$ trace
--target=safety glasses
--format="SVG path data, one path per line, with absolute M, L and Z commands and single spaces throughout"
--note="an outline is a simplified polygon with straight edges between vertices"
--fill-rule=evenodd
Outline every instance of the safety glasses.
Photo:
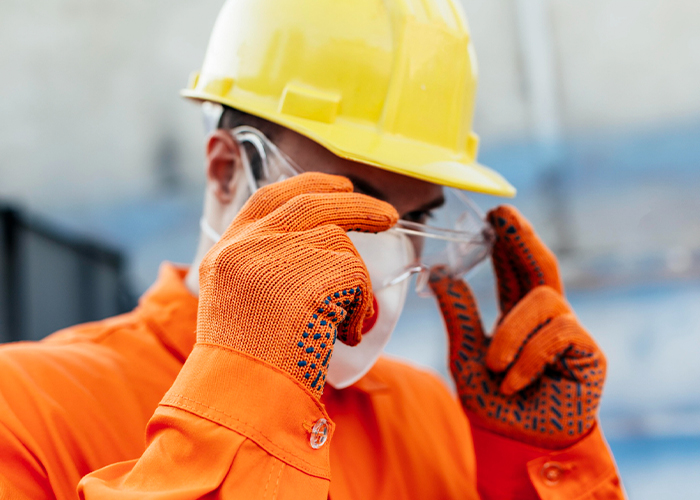
M 416 292 L 422 296 L 429 296 L 428 279 L 431 267 L 439 265 L 445 266 L 452 275 L 461 276 L 469 272 L 488 257 L 495 238 L 493 231 L 478 208 L 459 190 L 448 188 L 444 192 L 446 203 L 432 214 L 429 225 L 400 219 L 395 226 L 387 232 L 394 237 L 409 240 L 413 249 L 408 265 L 405 259 L 397 259 L 396 268 L 384 270 L 382 283 L 373 283 L 373 288 L 377 290 L 397 284 L 416 275 Z M 230 130 L 231 135 L 241 146 L 246 178 L 251 194 L 266 185 L 281 181 L 304 171 L 260 131 L 247 125 Z

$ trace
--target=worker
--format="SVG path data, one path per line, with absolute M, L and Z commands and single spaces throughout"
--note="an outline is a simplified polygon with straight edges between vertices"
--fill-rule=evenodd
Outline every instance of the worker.
M 497 173 L 476 163 L 478 139 L 471 129 L 477 73 L 468 28 L 456 2 L 449 0 L 294 0 L 228 0 L 218 17 L 201 71 L 193 77 L 183 95 L 202 104 L 209 132 L 206 144 L 206 188 L 199 246 L 190 268 L 164 263 L 158 279 L 132 313 L 59 331 L 42 341 L 7 345 L 0 349 L 0 497 L 11 499 L 176 499 L 533 498 L 550 499 L 623 498 L 622 486 L 596 417 L 607 369 L 604 356 L 566 302 L 556 260 L 518 210 L 504 204 L 481 217 L 457 189 L 511 197 L 515 190 Z M 444 318 L 456 397 L 436 375 L 380 355 L 400 314 L 413 274 L 421 291 L 433 293 Z M 462 275 L 484 258 L 490 258 L 495 269 L 501 313 L 492 336 L 485 335 L 474 296 Z M 452 227 L 438 226 L 440 212 L 460 214 Z M 428 339 L 445 333 L 424 331 Z

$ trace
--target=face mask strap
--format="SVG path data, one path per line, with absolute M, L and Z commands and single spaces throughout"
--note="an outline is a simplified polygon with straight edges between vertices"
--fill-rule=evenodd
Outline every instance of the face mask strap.
M 221 239 L 221 235 L 216 231 L 212 227 L 208 222 L 204 216 L 200 217 L 199 225 L 201 230 L 212 242 L 217 243 Z

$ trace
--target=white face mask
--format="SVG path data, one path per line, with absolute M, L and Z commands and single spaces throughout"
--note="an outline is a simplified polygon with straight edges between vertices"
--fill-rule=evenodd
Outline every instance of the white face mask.
M 364 332 L 360 344 L 350 347 L 340 342 L 335 344 L 327 376 L 327 382 L 336 389 L 343 389 L 350 386 L 362 378 L 375 364 L 388 342 L 402 312 L 411 280 L 404 279 L 394 284 L 386 285 L 396 274 L 414 261 L 413 245 L 405 234 L 392 230 L 375 234 L 352 232 L 347 233 L 368 269 L 373 287 L 373 294 L 376 301 L 375 306 L 376 320 L 370 329 Z M 202 218 L 199 223 L 203 233 L 215 243 L 220 239 L 220 235 Z
M 363 377 L 373 366 L 386 346 L 402 312 L 411 279 L 403 279 L 398 283 L 387 286 L 384 285 L 400 271 L 413 262 L 414 258 L 413 246 L 406 235 L 395 231 L 389 231 L 375 234 L 349 232 L 348 235 L 362 258 L 369 272 L 375 300 L 376 320 L 373 326 L 367 331 L 363 332 L 362 341 L 353 348 L 341 343 L 336 343 L 327 375 L 327 382 L 336 389 L 343 389 L 353 384 Z

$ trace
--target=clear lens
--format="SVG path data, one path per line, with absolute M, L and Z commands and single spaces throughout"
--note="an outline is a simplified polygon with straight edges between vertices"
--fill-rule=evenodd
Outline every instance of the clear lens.
M 247 157 L 246 167 L 246 174 L 251 194 L 266 185 L 278 182 L 303 172 L 297 165 L 258 130 L 247 126 L 241 126 L 232 131 L 233 137 L 242 145 Z
M 430 294 L 427 285 L 430 268 L 439 265 L 445 266 L 453 276 L 464 276 L 488 257 L 495 237 L 493 231 L 478 208 L 459 190 L 445 189 L 446 204 L 437 211 L 430 225 L 400 220 L 391 231 L 399 231 L 409 236 L 416 251 L 416 262 L 397 276 L 396 281 L 407 278 L 416 273 L 416 291 L 422 296 Z
M 389 232 L 398 232 L 408 237 L 412 244 L 415 260 L 408 265 L 402 264 L 394 270 L 389 270 L 387 279 L 382 283 L 373 283 L 376 290 L 397 284 L 416 275 L 416 292 L 423 297 L 431 294 L 427 285 L 430 269 L 438 265 L 446 266 L 449 272 L 455 276 L 461 276 L 469 272 L 488 257 L 495 237 L 492 229 L 479 209 L 469 200 L 464 192 L 449 188 L 445 190 L 445 205 L 435 212 L 430 225 L 403 220 L 399 221 Z M 234 138 L 242 145 L 247 157 L 246 166 L 246 174 L 251 194 L 266 185 L 280 181 L 303 172 L 300 168 L 257 129 L 243 125 L 231 131 Z

